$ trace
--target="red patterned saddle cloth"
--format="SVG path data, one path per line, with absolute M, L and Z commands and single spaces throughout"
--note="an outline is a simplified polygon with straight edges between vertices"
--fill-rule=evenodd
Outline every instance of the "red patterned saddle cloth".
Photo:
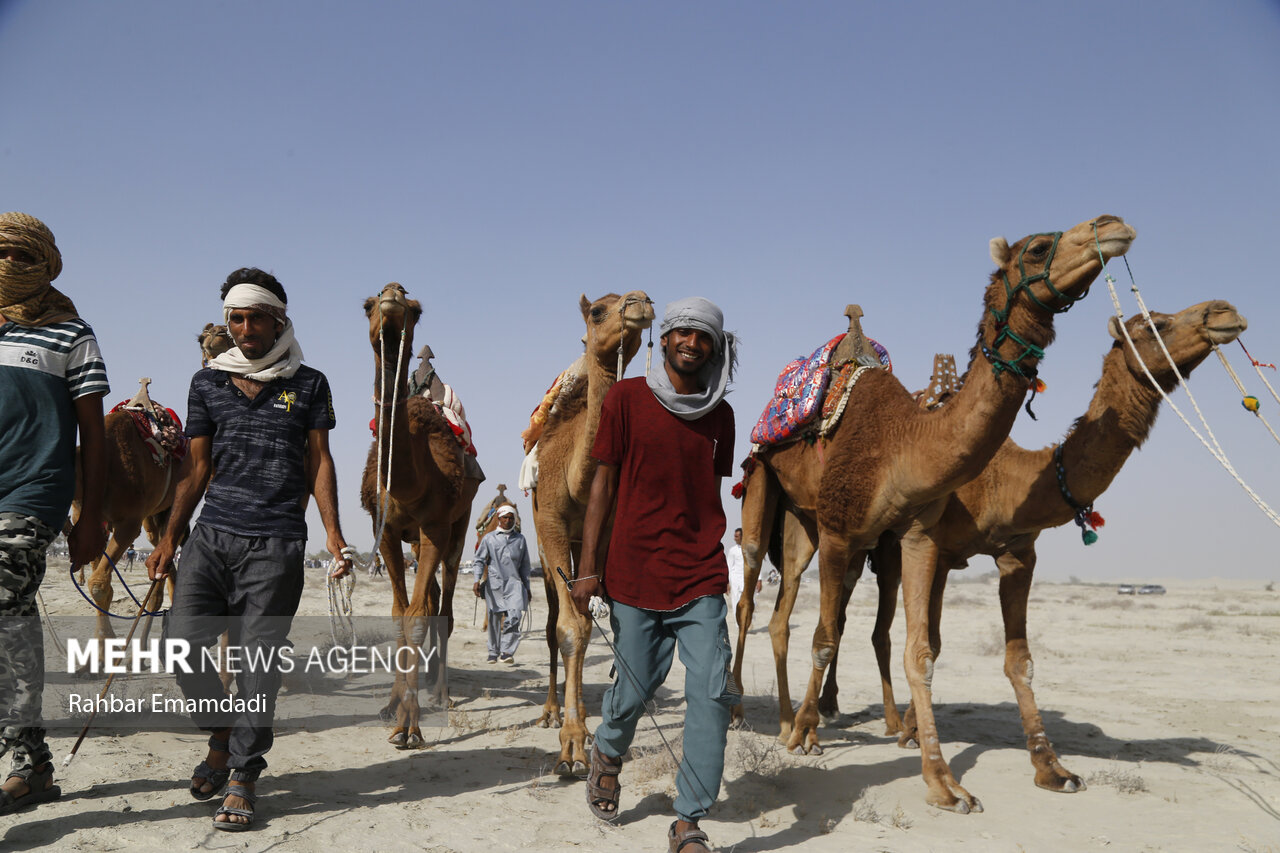
M 122 411 L 128 413 L 151 452 L 153 462 L 158 466 L 163 465 L 169 457 L 178 462 L 185 457 L 190 441 L 183 432 L 180 417 L 171 409 L 157 405 L 154 411 L 139 407 L 129 408 L 127 399 L 113 407 L 111 413 Z

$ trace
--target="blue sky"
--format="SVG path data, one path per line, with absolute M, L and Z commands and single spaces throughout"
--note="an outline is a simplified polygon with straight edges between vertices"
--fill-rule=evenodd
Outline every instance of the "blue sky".
M 644 288 L 658 305 L 694 293 L 717 301 L 744 344 L 735 392 L 740 456 L 781 366 L 842 330 L 846 303 L 861 303 L 867 332 L 889 347 L 904 385 L 923 387 L 936 351 L 967 357 L 980 314 L 990 238 L 1064 229 L 1104 212 L 1122 216 L 1140 232 L 1128 263 L 1150 309 L 1171 312 L 1210 298 L 1230 299 L 1251 322 L 1243 341 L 1259 360 L 1280 362 L 1274 247 L 1280 224 L 1280 4 L 1269 2 L 871 4 L 727 2 L 622 4 L 549 2 L 201 3 L 0 1 L 0 71 L 9 97 L 0 117 L 0 207 L 35 213 L 53 228 L 65 258 L 60 285 L 99 332 L 117 402 L 150 375 L 153 397 L 183 412 L 200 327 L 219 318 L 218 285 L 233 268 L 260 265 L 281 278 L 308 362 L 330 376 L 340 421 L 333 437 L 345 534 L 362 549 L 372 544 L 371 520 L 358 508 L 358 482 L 369 443 L 373 362 L 361 302 L 394 279 L 427 309 L 416 333 L 465 403 L 487 475 L 476 510 L 502 481 L 515 488 L 521 431 L 546 385 L 580 351 L 579 297 Z M 1100 580 L 1212 576 L 1275 579 L 1280 532 L 1166 407 L 1148 442 L 1096 506 L 1109 523 L 1087 550 L 1073 525 L 1041 536 L 1039 575 Z M 1057 323 L 1058 337 L 1041 369 L 1050 391 L 1037 401 L 1038 422 L 1020 415 L 1012 437 L 1030 448 L 1056 442 L 1086 406 L 1106 348 L 1110 297 L 1100 288 Z M 1212 358 L 1192 377 L 1192 390 L 1240 473 L 1274 506 L 1280 506 L 1280 451 Z M 1227 352 L 1277 429 L 1280 410 L 1233 345 Z M 1126 316 L 1136 312 L 1124 264 L 1112 262 Z M 324 542 L 313 511 L 313 549 Z

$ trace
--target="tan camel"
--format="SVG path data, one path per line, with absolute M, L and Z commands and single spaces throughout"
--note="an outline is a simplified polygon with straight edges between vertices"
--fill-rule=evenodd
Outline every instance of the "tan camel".
M 927 535 L 935 544 L 938 565 L 929 606 L 929 644 L 933 660 L 941 651 L 940 624 L 943 591 L 949 571 L 965 567 L 971 557 L 981 554 L 993 556 L 1000 573 L 999 591 L 1006 641 L 1004 670 L 1014 689 L 1038 787 L 1070 793 L 1084 788 L 1084 783 L 1062 766 L 1046 734 L 1031 686 L 1033 670 L 1026 629 L 1027 606 L 1036 560 L 1036 540 L 1043 530 L 1067 524 L 1091 509 L 1093 503 L 1110 485 L 1133 451 L 1144 442 L 1158 414 L 1161 397 L 1152 387 L 1142 367 L 1144 362 L 1165 393 L 1175 386 L 1178 380 L 1151 327 L 1140 314 L 1125 323 L 1138 355 L 1125 342 L 1116 317 L 1110 318 L 1109 331 L 1116 340 L 1103 362 L 1103 372 L 1087 412 L 1077 421 L 1061 444 L 1033 451 L 1006 440 L 985 470 L 950 496 L 939 520 L 926 534 L 913 528 L 909 536 Z M 1194 370 L 1216 346 L 1231 342 L 1248 327 L 1245 319 L 1226 301 L 1208 301 L 1174 314 L 1151 314 L 1165 348 L 1184 377 Z M 912 708 L 908 709 L 899 744 L 913 747 L 919 742 Z M 887 630 L 893 619 L 892 601 L 886 614 L 878 614 L 877 624 Z M 896 580 L 887 572 L 879 577 L 882 587 Z M 904 541 L 903 546 L 926 550 L 926 546 Z M 890 686 L 885 708 L 893 703 Z
M 403 286 L 392 282 L 364 303 L 380 390 L 379 434 L 370 451 L 362 481 L 361 502 L 373 519 L 375 536 L 393 591 L 392 615 L 396 630 L 398 671 L 389 701 L 381 716 L 396 723 L 389 742 L 401 749 L 422 748 L 418 693 L 420 648 L 429 635 L 428 659 L 436 674 L 430 700 L 439 708 L 448 703 L 447 642 L 453 625 L 452 600 L 472 502 L 483 477 L 476 466 L 470 468 L 449 424 L 430 401 L 422 397 L 408 397 L 408 376 L 414 328 L 422 312 L 420 302 L 408 299 Z M 414 545 L 418 566 L 412 596 L 407 595 L 402 541 Z M 439 565 L 442 579 L 435 577 Z
M 583 664 L 591 631 L 591 620 L 577 611 L 558 569 L 573 577 L 580 555 L 583 520 L 596 463 L 589 456 L 597 432 L 603 398 L 639 348 L 643 330 L 650 327 L 655 316 L 650 298 L 641 290 L 622 295 L 610 294 L 591 302 L 583 294 L 579 304 L 586 328 L 585 376 L 569 382 L 548 416 L 536 446 L 539 469 L 538 482 L 533 491 L 533 513 L 549 611 L 546 632 L 549 654 L 549 688 L 539 726 L 562 726 L 560 734 L 561 751 L 555 770 L 562 776 L 584 775 L 587 770 L 585 707 L 582 697 Z M 562 718 L 557 681 L 558 654 L 564 655 L 564 713 Z
M 986 290 L 982 318 L 963 389 L 943 408 L 926 413 L 891 373 L 868 369 L 853 388 L 844 416 L 826 442 L 800 442 L 768 448 L 757 457 L 776 479 L 777 489 L 762 488 L 753 499 L 749 483 L 743 510 L 745 585 L 751 589 L 759 572 L 761 543 L 768 543 L 780 493 L 800 514 L 817 521 L 821 608 L 812 651 L 813 666 L 804 700 L 795 716 L 780 694 L 783 736 L 793 752 L 818 752 L 819 694 L 825 672 L 838 646 L 845 603 L 869 553 L 886 533 L 899 536 L 914 524 L 926 529 L 936 520 L 948 495 L 981 471 L 1007 436 L 1052 333 L 1053 317 L 1085 294 L 1107 258 L 1125 253 L 1137 233 L 1116 216 L 1102 216 L 1061 233 L 1031 235 L 1011 247 L 1000 237 L 990 243 L 997 267 Z M 906 668 L 927 748 L 921 754 L 931 804 L 964 812 L 980 809 L 980 803 L 956 783 L 939 750 L 927 684 L 928 589 L 932 584 L 932 571 L 907 571 L 910 554 L 903 550 L 903 583 L 908 629 Z M 782 601 L 770 625 L 777 657 L 785 630 L 776 625 Z M 812 550 L 811 541 L 797 544 L 795 551 Z
M 202 366 L 206 368 L 213 359 L 234 347 L 234 341 L 231 337 L 225 325 L 208 323 L 197 336 L 197 341 L 200 345 L 202 356 Z

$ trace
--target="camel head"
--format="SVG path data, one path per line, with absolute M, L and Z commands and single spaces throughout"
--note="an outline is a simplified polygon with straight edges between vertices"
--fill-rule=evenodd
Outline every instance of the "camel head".
M 202 367 L 207 367 L 214 358 L 228 351 L 235 346 L 234 342 L 225 325 L 208 323 L 197 337 L 202 355 Z
M 411 347 L 413 330 L 422 313 L 421 304 L 416 300 L 408 299 L 405 288 L 398 283 L 393 282 L 386 285 L 377 297 L 368 297 L 363 304 L 364 311 L 370 323 L 369 336 L 374 351 L 380 355 L 385 352 L 388 359 L 394 359 L 401 346 L 401 335 L 405 336 L 404 359 L 406 365 L 412 354 Z
M 629 362 L 639 349 L 642 331 L 651 327 L 655 316 L 651 300 L 644 291 L 636 290 L 623 295 L 610 293 L 592 302 L 583 294 L 580 300 L 580 307 L 587 329 L 584 340 L 588 354 L 600 364 L 611 370 L 616 369 L 620 342 L 624 353 L 624 362 Z
M 1229 303 L 1219 299 L 1193 305 L 1173 315 L 1150 311 L 1151 324 L 1140 313 L 1125 321 L 1124 326 L 1135 347 L 1127 346 L 1119 318 L 1112 316 L 1107 324 L 1111 336 L 1116 339 L 1113 350 L 1120 349 L 1130 371 L 1143 383 L 1147 382 L 1141 363 L 1145 364 L 1165 392 L 1173 389 L 1177 379 L 1161 347 L 1161 341 L 1181 374 L 1185 376 L 1202 362 L 1215 346 L 1232 342 L 1247 328 L 1247 320 Z
M 1078 224 L 1066 232 L 1029 235 L 1011 246 L 1002 236 L 990 240 L 990 256 L 997 265 L 988 294 L 988 303 L 1007 311 L 1015 300 L 1026 299 L 1045 312 L 1060 313 L 1087 294 L 1089 287 L 1102 269 L 1104 260 L 1125 254 L 1136 237 L 1136 230 L 1116 216 L 1105 215 Z

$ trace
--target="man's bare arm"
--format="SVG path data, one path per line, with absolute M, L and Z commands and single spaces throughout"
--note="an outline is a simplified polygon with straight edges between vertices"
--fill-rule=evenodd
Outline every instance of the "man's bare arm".
M 165 576 L 172 570 L 174 557 L 180 540 L 190 521 L 196 507 L 204 494 L 212 475 L 211 436 L 198 436 L 191 439 L 188 451 L 181 464 L 173 502 L 165 529 L 151 556 L 146 561 L 149 576 L 152 580 Z

